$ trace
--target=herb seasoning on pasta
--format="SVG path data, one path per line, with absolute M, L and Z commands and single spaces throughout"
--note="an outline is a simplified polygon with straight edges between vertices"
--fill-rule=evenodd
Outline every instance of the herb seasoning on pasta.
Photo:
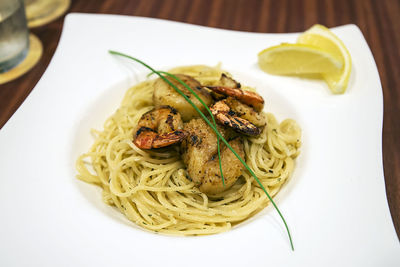
M 80 156 L 77 161 L 78 179 L 103 187 L 103 202 L 114 206 L 130 220 L 149 230 L 168 234 L 185 235 L 204 235 L 222 232 L 254 215 L 268 205 L 292 173 L 301 143 L 301 130 L 297 123 L 290 118 L 278 123 L 273 114 L 263 112 L 264 99 L 251 88 L 238 82 L 228 73 L 217 67 L 199 65 L 180 67 L 171 70 L 165 76 L 168 82 L 160 78 L 147 80 L 129 89 L 116 112 L 105 121 L 103 131 L 93 131 L 96 137 L 94 143 L 88 152 Z M 181 95 L 174 91 L 169 83 L 177 87 L 191 101 L 192 105 Z M 199 111 L 208 118 L 208 122 L 201 117 Z M 244 159 L 246 167 L 241 163 L 240 158 Z M 196 98 L 191 92 L 196 92 Z

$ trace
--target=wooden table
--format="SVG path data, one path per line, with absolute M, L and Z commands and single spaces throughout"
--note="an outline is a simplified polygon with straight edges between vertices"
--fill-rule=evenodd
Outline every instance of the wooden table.
M 152 17 L 184 22 L 226 29 L 256 32 L 274 33 L 285 32 L 302 32 L 317 22 L 330 27 L 352 23 L 358 25 L 363 33 L 374 55 L 383 87 L 384 103 L 383 155 L 387 196 L 392 216 L 398 236 L 400 235 L 400 123 L 397 118 L 400 112 L 400 0 L 331 0 L 292 0 L 236 0 L 175 0 L 171 1 L 151 0 L 107 0 L 103 1 L 93 0 L 72 0 L 71 6 L 68 12 L 105 13 Z M 44 48 L 44 53 L 39 63 L 28 73 L 16 80 L 0 86 L 0 129 L 18 108 L 34 87 L 44 72 L 52 57 L 58 43 L 63 24 L 63 17 L 49 24 L 32 30 L 42 41 Z

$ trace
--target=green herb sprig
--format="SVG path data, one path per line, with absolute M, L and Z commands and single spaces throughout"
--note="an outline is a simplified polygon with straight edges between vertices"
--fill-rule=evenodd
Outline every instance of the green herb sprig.
M 157 71 L 157 72 L 168 76 L 176 80 L 193 94 L 205 108 L 208 112 L 213 121 L 214 126 L 217 127 L 217 125 L 214 116 L 211 111 L 201 98 L 184 82 L 181 79 L 174 75 L 164 71 Z M 217 148 L 219 163 L 220 173 L 222 181 L 223 186 L 225 187 L 225 180 L 222 169 L 221 155 L 220 152 L 220 139 L 217 135 Z M 156 72 L 152 72 L 146 76 L 149 78 L 152 74 L 156 74 Z
M 184 86 L 187 89 L 194 95 L 205 108 L 208 112 L 213 121 L 214 126 L 217 127 L 217 125 L 214 116 L 211 111 L 201 98 L 185 83 L 179 78 L 176 76 L 167 72 L 162 71 L 158 71 L 159 73 L 164 74 L 174 79 Z M 219 161 L 220 174 L 221 176 L 223 186 L 225 186 L 225 180 L 222 169 L 221 155 L 220 150 L 220 139 L 217 135 L 217 149 Z M 193 103 L 190 104 L 194 105 Z M 200 110 L 195 109 L 198 111 Z
M 173 84 L 158 71 L 157 71 L 142 61 L 138 59 L 122 53 L 113 50 L 109 50 L 109 54 L 117 55 L 128 58 L 137 62 L 141 64 L 150 70 L 157 75 L 176 90 L 181 96 L 185 98 L 186 101 L 190 103 L 193 107 L 206 122 L 213 130 L 216 134 L 223 142 L 232 152 L 246 168 L 256 181 L 267 196 L 270 201 L 273 205 L 283 222 L 287 232 L 290 242 L 291 248 L 294 252 L 294 247 L 290 231 L 286 222 L 282 214 L 274 201 L 265 188 L 261 182 L 252 170 L 230 145 L 218 130 L 216 126 L 208 120 L 208 119 L 186 95 L 178 88 Z M 161 72 L 164 74 L 174 78 L 174 75 L 165 72 Z M 182 81 L 178 81 L 179 78 L 175 76 L 176 80 L 182 84 L 186 84 Z M 197 94 L 192 90 L 190 91 L 196 96 Z M 191 87 L 185 85 L 186 88 Z

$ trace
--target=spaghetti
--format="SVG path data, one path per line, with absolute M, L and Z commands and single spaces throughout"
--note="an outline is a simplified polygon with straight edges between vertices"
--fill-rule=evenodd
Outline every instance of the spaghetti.
M 177 149 L 154 151 L 145 151 L 138 148 L 132 142 L 133 132 L 141 116 L 154 107 L 152 102 L 154 80 L 148 80 L 129 89 L 117 111 L 105 122 L 103 131 L 94 131 L 95 141 L 90 150 L 78 158 L 76 165 L 78 172 L 78 179 L 101 186 L 103 190 L 103 202 L 114 206 L 130 220 L 140 226 L 152 231 L 180 235 L 201 235 L 218 233 L 224 231 L 254 215 L 268 205 L 269 201 L 266 195 L 248 172 L 244 171 L 236 183 L 229 189 L 216 195 L 208 196 L 200 191 L 187 176 L 187 172 Z M 266 113 L 267 125 L 259 136 L 251 138 L 244 138 L 245 160 L 272 197 L 276 195 L 290 176 L 294 168 L 294 160 L 299 154 L 301 130 L 294 120 L 287 119 L 279 123 L 271 113 Z M 180 73 L 190 75 L 204 85 L 211 86 L 217 84 L 223 71 L 218 67 L 196 66 L 173 68 L 169 73 Z M 255 90 L 244 85 L 244 90 Z

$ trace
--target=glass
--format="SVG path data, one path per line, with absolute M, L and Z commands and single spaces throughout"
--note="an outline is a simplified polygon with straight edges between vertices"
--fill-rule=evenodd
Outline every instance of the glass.
M 29 48 L 29 33 L 25 13 L 24 5 L 22 0 L 1 0 L 0 3 L 0 73 L 3 73 L 19 64 L 26 56 Z

